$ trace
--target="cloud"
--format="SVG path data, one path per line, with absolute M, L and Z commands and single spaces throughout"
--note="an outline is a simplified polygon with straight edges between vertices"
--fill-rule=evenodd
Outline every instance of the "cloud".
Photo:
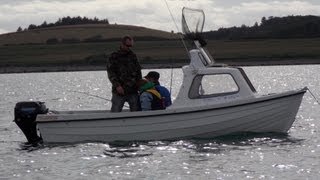
M 2 29 L 0 27 L 0 34 L 6 33 L 7 31 L 8 30 Z
M 44 21 L 50 22 L 54 22 L 59 18 L 65 16 L 78 16 L 97 17 L 101 19 L 108 18 L 110 23 L 129 24 L 143 26 L 170 31 L 172 30 L 177 31 L 172 21 L 168 10 L 166 6 L 165 0 L 141 0 L 133 2 L 132 0 L 124 0 L 120 1 L 116 0 L 93 0 L 89 1 L 85 0 L 32 0 L 28 1 L 22 0 L 2 0 L 0 7 L 0 33 L 14 31 L 20 26 L 25 28 L 30 24 L 40 24 Z M 320 3 L 318 0 L 298 1 L 248 0 L 167 0 L 168 4 L 177 24 L 180 29 L 181 14 L 181 10 L 183 6 L 203 9 L 206 14 L 206 21 L 205 30 L 217 29 L 220 27 L 238 26 L 243 24 L 250 25 L 260 21 L 261 17 L 295 15 L 320 14 Z
M 277 16 L 279 17 L 291 15 L 320 15 L 320 4 L 316 5 L 306 1 L 252 1 L 248 2 L 243 2 L 239 4 L 221 8 L 213 9 L 208 8 L 207 10 L 208 18 L 210 22 L 206 21 L 209 25 L 208 29 L 215 29 L 221 27 L 239 26 L 243 24 L 248 25 L 252 25 L 256 22 L 260 22 L 262 17 Z

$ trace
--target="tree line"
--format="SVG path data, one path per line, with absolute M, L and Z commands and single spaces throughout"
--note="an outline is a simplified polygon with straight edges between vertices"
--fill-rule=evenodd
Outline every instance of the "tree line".
M 27 27 L 29 28 L 22 29 L 20 26 L 17 30 L 17 32 L 25 31 L 28 30 L 39 29 L 44 28 L 62 26 L 68 25 L 72 25 L 91 24 L 109 24 L 109 23 L 108 19 L 101 19 L 101 20 L 96 17 L 92 18 L 84 17 L 76 16 L 78 17 L 74 17 L 66 16 L 68 17 L 59 18 L 56 22 L 52 23 L 48 23 L 45 21 L 40 25 L 31 24 Z
M 248 39 L 255 39 L 284 38 L 282 39 L 289 38 L 311 38 L 320 37 L 320 16 L 315 16 L 309 15 L 307 16 L 298 16 L 276 17 L 267 17 L 269 18 L 263 17 L 259 25 L 257 22 L 251 27 L 244 25 L 240 27 L 220 28 L 218 30 L 214 31 L 205 32 L 203 36 L 207 39 L 212 39 L 216 40 L 221 39 L 227 40 Z
M 204 32 L 203 34 L 205 39 L 220 40 L 218 39 L 226 40 L 249 39 L 260 39 L 283 38 L 309 38 L 320 37 L 320 16 L 315 16 L 310 15 L 306 16 L 298 16 L 276 17 L 271 16 L 267 18 L 263 16 L 260 23 L 256 22 L 253 26 L 249 26 L 243 25 L 240 27 L 220 28 L 215 31 Z M 18 28 L 17 32 L 35 29 L 45 28 L 52 27 L 69 25 L 92 24 L 109 24 L 108 19 L 103 19 L 101 20 L 96 17 L 92 19 L 91 18 L 76 16 L 78 17 L 68 17 L 59 18 L 55 23 L 48 23 L 45 21 L 40 25 L 31 24 L 26 28 L 24 30 L 20 27 Z M 87 40 L 90 41 L 96 41 L 96 37 L 94 40 Z M 98 38 L 98 41 L 101 41 L 101 38 Z

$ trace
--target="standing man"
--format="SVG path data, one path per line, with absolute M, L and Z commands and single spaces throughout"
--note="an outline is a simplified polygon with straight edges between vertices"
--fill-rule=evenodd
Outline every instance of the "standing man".
M 121 45 L 119 50 L 111 54 L 111 55 L 107 64 L 107 70 L 109 79 L 112 84 L 112 98 L 111 102 L 112 102 L 111 112 L 121 112 L 125 102 L 128 102 L 131 111 L 138 111 L 140 108 L 138 91 L 137 82 L 142 79 L 141 68 L 136 55 L 130 48 L 133 46 L 133 39 L 129 36 L 124 36 L 122 39 Z
M 165 107 L 171 106 L 170 105 L 172 104 L 171 95 L 169 91 L 166 87 L 160 85 L 159 81 L 160 75 L 158 72 L 154 71 L 150 71 L 145 77 L 148 81 L 153 82 L 155 84 L 155 88 L 160 94 L 163 99 L 164 97 L 164 101 Z

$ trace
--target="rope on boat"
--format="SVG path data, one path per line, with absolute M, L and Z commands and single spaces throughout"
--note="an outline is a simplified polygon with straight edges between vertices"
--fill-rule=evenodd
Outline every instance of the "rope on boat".
M 307 86 L 307 89 L 308 91 L 317 103 L 319 105 L 320 105 L 319 101 L 316 97 Z

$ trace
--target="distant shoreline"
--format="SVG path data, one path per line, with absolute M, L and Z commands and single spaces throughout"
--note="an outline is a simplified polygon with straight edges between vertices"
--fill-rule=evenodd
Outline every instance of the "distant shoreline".
M 32 73 L 51 72 L 65 72 L 86 71 L 101 71 L 106 70 L 106 65 L 64 65 L 58 66 L 59 65 L 55 66 L 16 66 L 0 67 L 0 74 L 19 73 Z M 178 63 L 176 63 L 176 64 L 168 66 L 167 65 L 153 64 L 147 64 L 142 65 L 143 70 L 144 69 L 157 69 L 172 68 L 177 68 L 181 67 L 186 64 Z
M 55 66 L 10 66 L 0 67 L 0 74 L 19 73 L 31 73 L 52 72 L 64 72 L 87 71 L 101 71 L 106 70 L 106 65 L 57 65 Z M 231 66 L 269 66 L 290 65 L 305 65 L 320 64 L 320 59 L 272 59 L 270 60 L 244 59 L 242 60 L 219 60 L 215 63 L 220 64 L 225 64 Z M 174 63 L 172 64 L 142 64 L 142 69 L 154 69 L 175 68 L 180 68 L 188 63 Z

